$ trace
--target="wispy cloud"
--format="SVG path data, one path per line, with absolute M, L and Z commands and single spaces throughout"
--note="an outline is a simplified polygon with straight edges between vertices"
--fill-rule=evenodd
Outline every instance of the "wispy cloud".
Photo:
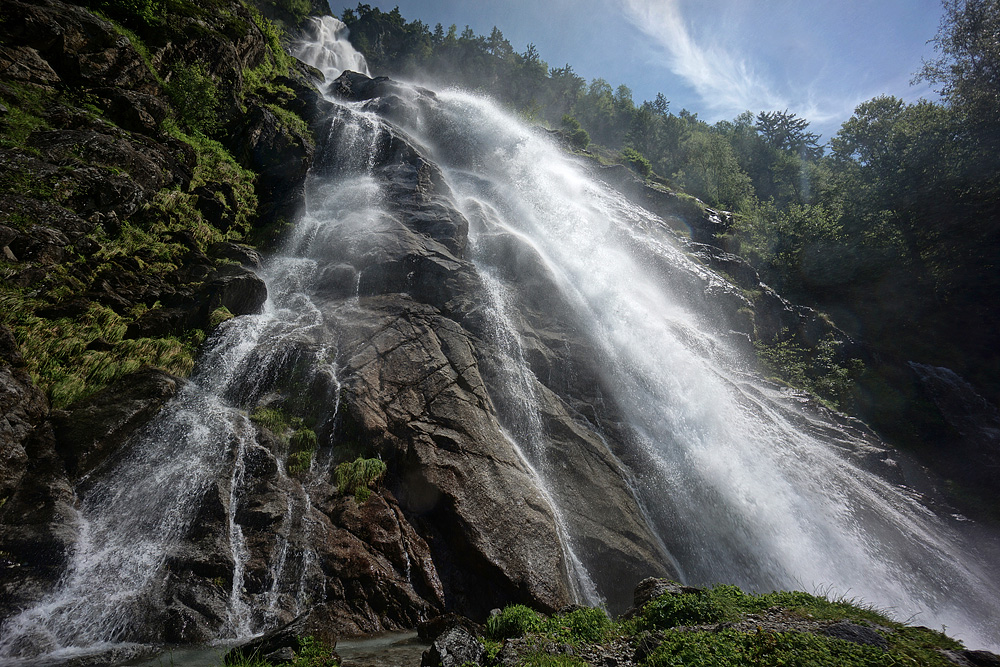
M 626 14 L 634 24 L 664 50 L 669 68 L 692 86 L 707 106 L 724 115 L 735 115 L 745 110 L 776 109 L 790 106 L 788 99 L 773 90 L 773 86 L 755 71 L 751 63 L 730 53 L 721 44 L 699 41 L 686 23 L 682 14 L 679 0 L 625 0 Z M 726 35 L 718 34 L 723 40 Z

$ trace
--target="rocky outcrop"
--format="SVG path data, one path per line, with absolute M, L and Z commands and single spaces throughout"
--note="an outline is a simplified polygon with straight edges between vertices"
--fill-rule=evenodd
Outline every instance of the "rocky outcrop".
M 117 5 L 106 8 L 117 25 L 78 5 L 57 0 L 10 1 L 0 5 L 0 281 L 4 325 L 0 325 L 0 405 L 0 549 L 5 565 L 0 572 L 0 617 L 37 599 L 54 585 L 76 536 L 76 507 L 80 490 L 178 391 L 203 333 L 226 316 L 260 312 L 267 289 L 256 273 L 261 259 L 253 247 L 238 242 L 271 239 L 269 224 L 301 206 L 302 182 L 312 159 L 313 139 L 304 122 L 290 122 L 297 110 L 318 113 L 318 93 L 305 66 L 290 67 L 275 89 L 250 89 L 243 72 L 265 65 L 264 84 L 275 75 L 273 46 L 244 2 L 188 8 L 152 27 Z M 190 115 L 184 83 L 197 82 L 225 128 L 230 152 L 206 140 Z M 242 102 L 258 111 L 252 132 L 244 132 Z
M 461 667 L 470 663 L 479 664 L 483 661 L 486 655 L 486 649 L 482 642 L 462 627 L 454 627 L 445 631 L 433 641 L 431 647 L 424 652 L 421 661 L 421 667 Z
M 466 259 L 468 220 L 456 209 L 437 167 L 395 133 L 381 142 L 373 172 L 394 215 L 379 230 L 349 229 L 322 253 L 330 265 L 349 266 L 357 279 L 360 306 L 338 337 L 343 340 L 345 436 L 363 440 L 390 463 L 390 486 L 414 524 L 429 542 L 449 607 L 480 619 L 501 601 L 525 602 L 556 610 L 571 600 L 569 548 L 577 548 L 585 563 L 602 563 L 601 576 L 636 581 L 649 565 L 666 562 L 629 492 L 623 470 L 598 429 L 580 410 L 594 410 L 600 390 L 589 345 L 576 333 L 569 307 L 534 286 L 547 280 L 542 262 L 511 262 L 523 272 L 516 280 L 528 317 L 516 323 L 534 371 L 530 390 L 538 397 L 547 453 L 534 464 L 561 471 L 556 500 L 543 494 L 545 471 L 528 466 L 523 450 L 537 434 L 518 433 L 530 415 L 518 414 L 496 331 L 497 323 L 474 296 L 484 291 L 478 273 Z M 333 84 L 341 94 L 362 98 L 389 84 L 347 72 Z M 403 98 L 390 95 L 373 101 L 378 112 L 391 117 L 405 114 Z M 558 536 L 557 521 L 567 521 L 572 534 L 588 535 L 587 542 L 573 547 Z M 405 104 L 434 104 L 434 98 L 409 88 Z M 612 421 L 614 406 L 604 405 L 600 416 Z M 338 291 L 326 294 L 332 306 L 344 298 Z M 574 368 L 575 383 L 564 375 L 566 368 Z M 624 609 L 627 600 L 608 600 Z

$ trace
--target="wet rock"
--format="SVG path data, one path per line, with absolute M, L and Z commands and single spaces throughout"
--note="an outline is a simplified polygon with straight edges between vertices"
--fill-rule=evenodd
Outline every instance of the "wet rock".
M 847 641 L 858 644 L 873 646 L 885 650 L 889 650 L 889 644 L 883 636 L 871 628 L 856 624 L 849 621 L 841 621 L 820 629 L 820 633 L 833 638 Z
M 0 509 L 0 551 L 5 553 L 11 565 L 0 569 L 0 617 L 4 617 L 41 599 L 56 583 L 77 540 L 79 527 L 74 490 L 68 482 L 62 461 L 55 450 L 55 437 L 49 422 L 43 421 L 33 429 L 23 444 L 29 463 L 14 491 Z
M 262 260 L 260 254 L 252 247 L 240 244 L 228 242 L 218 242 L 209 247 L 208 254 L 213 257 L 222 258 L 237 262 L 242 265 L 254 270 L 260 270 L 262 267 Z
M 449 629 L 435 639 L 430 648 L 423 653 L 420 667 L 461 667 L 470 663 L 477 665 L 482 663 L 486 656 L 486 648 L 477 638 L 462 627 L 458 626 Z
M 453 613 L 448 613 L 428 619 L 417 625 L 418 638 L 427 641 L 432 641 L 450 629 L 460 627 L 473 636 L 481 636 L 483 632 L 483 626 L 463 616 Z
M 6 326 L 0 325 L 0 414 L 4 415 L 0 421 L 0 498 L 7 499 L 17 488 L 28 467 L 29 460 L 25 449 L 26 441 L 47 413 L 49 406 L 44 394 L 35 386 L 24 367 L 24 359 L 11 331 Z
M 314 636 L 312 631 L 316 620 L 309 615 L 305 614 L 296 618 L 283 626 L 262 635 L 230 650 L 224 657 L 224 664 L 231 665 L 245 660 L 262 659 L 275 664 L 284 664 L 292 662 L 302 647 L 300 639 L 307 636 Z M 332 649 L 336 643 L 327 641 L 326 645 Z
M 642 580 L 635 588 L 633 594 L 633 605 L 635 609 L 640 610 L 647 604 L 653 600 L 665 594 L 676 595 L 682 595 L 696 593 L 702 589 L 682 585 L 666 579 L 650 577 Z
M 394 91 L 397 87 L 387 76 L 372 77 L 346 69 L 337 79 L 330 83 L 328 91 L 333 94 L 351 101 L 362 101 L 383 96 L 390 91 Z
M 147 369 L 126 376 L 94 395 L 74 404 L 68 410 L 56 412 L 52 417 L 57 443 L 57 449 L 65 462 L 67 471 L 72 478 L 78 478 L 91 472 L 112 454 L 134 433 L 149 421 L 182 386 L 181 380 L 162 371 Z
M 261 205 L 259 213 L 271 222 L 280 218 L 290 219 L 301 207 L 304 195 L 303 182 L 314 155 L 314 143 L 311 135 L 303 134 L 296 128 L 287 125 L 272 111 L 263 105 L 251 105 L 241 119 L 239 132 L 230 135 L 227 146 L 240 163 L 262 175 L 257 182 L 257 192 Z
M 226 308 L 235 315 L 259 313 L 267 297 L 267 286 L 252 270 L 236 265 L 222 265 L 216 269 L 206 282 L 205 292 L 208 312 L 220 307 Z
M 952 663 L 961 667 L 996 667 L 1000 666 L 1000 656 L 990 652 L 982 650 L 941 650 L 940 653 L 948 660 Z
M 130 42 L 117 33 L 110 24 L 80 7 L 65 4 L 56 0 L 40 0 L 31 3 L 12 0 L 4 3 L 0 16 L 9 44 L 33 49 L 46 61 L 62 80 L 72 85 L 88 87 L 113 87 L 151 93 L 156 91 L 158 83 Z

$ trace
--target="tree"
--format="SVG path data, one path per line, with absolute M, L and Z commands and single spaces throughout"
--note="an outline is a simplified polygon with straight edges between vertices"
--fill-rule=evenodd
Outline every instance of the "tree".
M 941 84 L 940 93 L 958 110 L 968 118 L 988 122 L 995 126 L 999 123 L 998 112 L 1000 108 L 1000 0 L 943 0 L 944 14 L 938 33 L 932 41 L 940 56 L 934 60 L 926 61 L 918 78 Z
M 765 143 L 775 149 L 795 153 L 802 157 L 816 158 L 822 155 L 823 149 L 817 143 L 819 135 L 807 131 L 810 122 L 786 111 L 760 112 L 757 116 L 756 128 L 764 139 Z
M 740 169 L 731 146 L 724 137 L 716 133 L 701 130 L 693 132 L 683 146 L 686 156 L 683 168 L 674 175 L 675 180 L 690 192 L 712 206 L 734 208 L 753 193 L 749 177 Z

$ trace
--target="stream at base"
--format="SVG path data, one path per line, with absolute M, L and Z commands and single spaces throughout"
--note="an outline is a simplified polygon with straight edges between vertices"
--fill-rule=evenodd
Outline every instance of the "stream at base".
M 419 639 L 415 631 L 385 633 L 371 636 L 344 639 L 338 642 L 335 650 L 341 659 L 341 667 L 416 667 L 420 664 L 422 653 L 428 647 L 427 643 Z M 128 667 L 221 667 L 228 646 L 218 646 L 177 648 L 164 651 L 153 657 L 127 663 Z

